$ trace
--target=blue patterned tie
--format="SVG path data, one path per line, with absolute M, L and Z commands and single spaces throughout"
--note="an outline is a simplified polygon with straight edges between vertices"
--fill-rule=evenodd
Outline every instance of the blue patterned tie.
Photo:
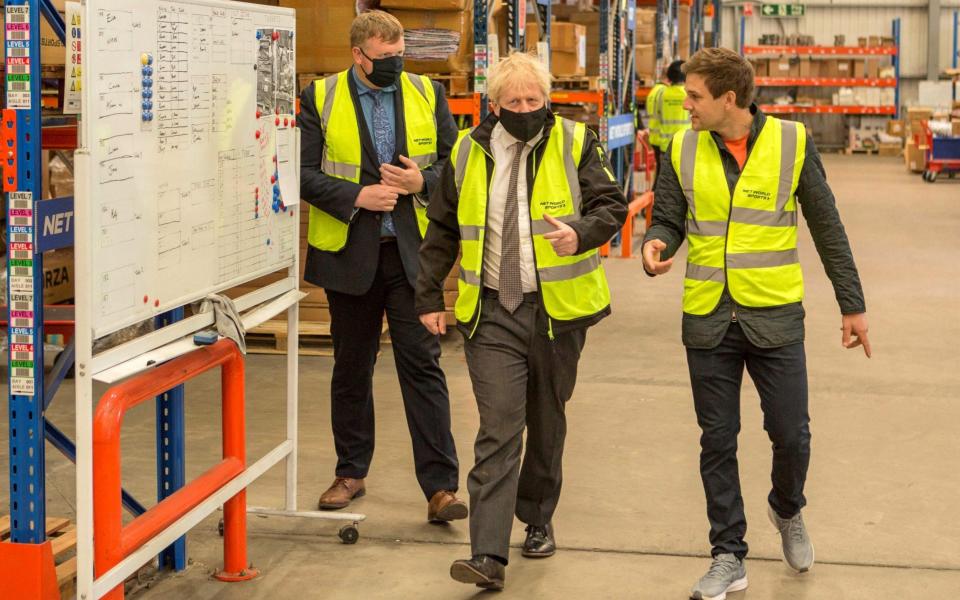
M 388 108 L 383 100 L 383 93 L 378 90 L 371 90 L 371 96 L 374 102 L 373 119 L 373 132 L 374 142 L 380 163 L 385 164 L 391 163 L 395 149 L 395 134 L 389 130 L 389 116 L 387 112 Z M 396 232 L 391 212 L 383 212 L 381 226 L 381 236 L 396 237 Z

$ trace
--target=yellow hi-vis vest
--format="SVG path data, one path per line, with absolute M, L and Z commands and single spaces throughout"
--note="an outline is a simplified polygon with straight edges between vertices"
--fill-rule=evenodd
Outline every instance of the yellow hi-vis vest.
M 731 197 L 719 150 L 710 132 L 690 130 L 676 134 L 673 141 L 671 160 L 688 203 L 687 222 L 688 261 L 684 283 L 683 312 L 694 315 L 707 315 L 718 307 L 725 285 L 736 304 L 748 307 L 774 307 L 802 301 L 804 293 L 802 273 L 797 250 L 797 205 L 795 194 L 804 162 L 806 137 L 804 126 L 800 123 L 768 117 L 753 146 Z
M 657 113 L 657 108 L 660 94 L 668 87 L 661 82 L 657 82 L 653 87 L 646 99 L 646 110 L 648 117 L 649 143 L 653 146 L 659 148 L 662 144 L 663 138 L 661 133 L 659 116 Z
M 533 177 L 530 217 L 537 277 L 543 304 L 548 316 L 548 333 L 553 339 L 553 321 L 570 321 L 595 315 L 605 310 L 610 304 L 610 294 L 598 251 L 594 249 L 582 254 L 564 257 L 558 256 L 544 235 L 556 229 L 543 218 L 546 213 L 562 222 L 575 222 L 581 218 L 582 197 L 578 179 L 578 170 L 586 132 L 586 125 L 557 117 L 546 144 L 542 159 Z M 455 307 L 456 320 L 473 334 L 479 322 L 488 196 L 487 153 L 465 130 L 461 132 L 449 158 L 453 165 L 459 198 L 458 213 L 461 241 L 461 270 L 458 284 L 459 294 Z
M 347 79 L 350 75 L 350 69 L 314 82 L 316 106 L 320 112 L 321 126 L 325 136 L 325 146 L 321 164 L 322 170 L 326 175 L 360 183 L 362 149 L 358 114 L 350 93 Z M 403 72 L 400 77 L 400 92 L 403 96 L 405 132 L 408 156 L 423 170 L 437 160 L 436 92 L 427 77 Z M 335 252 L 341 250 L 346 244 L 350 225 L 311 205 L 309 215 L 308 238 L 310 245 L 320 250 Z M 425 235 L 427 224 L 426 208 L 414 201 L 414 206 L 421 237 Z
M 678 132 L 690 129 L 691 125 L 689 113 L 682 107 L 687 96 L 683 85 L 671 85 L 664 88 L 658 98 L 657 113 L 661 138 L 660 147 L 662 151 L 666 151 L 673 136 Z

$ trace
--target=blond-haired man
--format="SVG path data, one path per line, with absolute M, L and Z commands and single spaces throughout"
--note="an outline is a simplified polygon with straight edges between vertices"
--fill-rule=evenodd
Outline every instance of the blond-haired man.
M 428 214 L 431 223 L 421 249 L 416 305 L 421 320 L 432 333 L 445 332 L 443 281 L 460 252 L 462 256 L 456 319 L 465 339 L 465 353 L 480 415 L 480 426 L 475 445 L 475 464 L 469 475 L 472 559 L 454 561 L 450 574 L 455 580 L 489 589 L 502 589 L 514 514 L 528 526 L 522 555 L 533 558 L 548 557 L 556 551 L 551 521 L 561 490 L 561 466 L 566 427 L 564 408 L 573 393 L 578 362 L 588 328 L 610 313 L 610 295 L 597 249 L 619 230 L 626 217 L 626 200 L 594 135 L 582 125 L 549 113 L 550 76 L 541 62 L 525 54 L 513 54 L 491 69 L 488 90 L 492 113 L 473 130 L 462 132 L 433 194 Z M 524 428 L 528 437 L 521 467 Z
M 458 133 L 441 86 L 428 78 L 403 72 L 404 31 L 396 18 L 380 10 L 360 14 L 352 24 L 350 35 L 354 64 L 343 72 L 315 82 L 304 89 L 301 99 L 302 158 L 301 187 L 303 198 L 311 205 L 304 279 L 327 290 L 335 357 L 331 390 L 332 427 L 338 460 L 333 484 L 320 496 L 319 509 L 339 509 L 365 493 L 365 482 L 374 449 L 374 415 L 372 381 L 385 312 L 389 324 L 393 351 L 412 442 L 417 479 L 428 501 L 427 520 L 442 521 L 467 518 L 467 506 L 454 495 L 458 487 L 458 463 L 450 426 L 450 409 L 445 377 L 439 366 L 440 342 L 421 327 L 414 309 L 414 286 L 418 268 L 417 253 L 426 225 L 426 196 L 436 184 Z
M 814 564 L 814 550 L 801 514 L 810 450 L 807 378 L 804 347 L 803 281 L 797 250 L 798 207 L 802 211 L 842 311 L 843 347 L 862 346 L 868 358 L 870 354 L 864 296 L 850 247 L 816 149 L 801 123 L 766 116 L 753 104 L 754 72 L 748 62 L 732 50 L 712 48 L 699 51 L 684 66 L 687 96 L 683 107 L 691 113 L 692 130 L 676 133 L 663 156 L 663 171 L 657 183 L 653 224 L 643 243 L 643 266 L 651 276 L 669 272 L 675 252 L 686 238 L 688 249 L 683 301 L 683 342 L 686 347 L 696 415 L 702 431 L 700 469 L 706 495 L 713 563 L 690 593 L 695 600 L 723 600 L 728 592 L 746 589 L 746 522 L 738 475 L 737 436 L 740 429 L 740 389 L 745 366 L 760 395 L 765 427 L 773 446 L 772 488 L 768 496 L 768 517 L 779 531 L 785 560 L 794 571 L 805 572 Z

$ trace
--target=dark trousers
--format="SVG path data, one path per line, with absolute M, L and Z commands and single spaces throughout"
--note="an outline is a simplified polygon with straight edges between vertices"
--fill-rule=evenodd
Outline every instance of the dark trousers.
M 514 513 L 524 523 L 541 526 L 551 521 L 559 499 L 562 481 L 562 457 L 566 431 L 565 404 L 574 391 L 578 361 L 587 334 L 585 328 L 557 335 L 553 341 L 536 331 L 544 318 L 536 294 L 527 294 L 522 305 L 511 315 L 490 291 L 485 291 L 479 325 L 473 337 L 465 341 L 465 353 L 480 417 L 480 424 L 475 446 L 475 464 L 468 477 L 470 501 L 470 535 L 473 555 L 486 554 L 507 560 Z M 525 427 L 527 435 L 525 450 L 523 440 Z
M 732 553 L 743 559 L 749 549 L 744 539 L 747 528 L 739 479 L 737 456 L 737 436 L 740 430 L 740 389 L 745 365 L 759 392 L 764 419 L 764 427 L 773 445 L 772 488 L 768 497 L 769 504 L 783 518 L 792 517 L 805 506 L 804 487 L 810 456 L 810 439 L 807 380 L 804 348 L 802 343 L 769 349 L 757 347 L 748 340 L 738 323 L 733 322 L 719 347 L 709 350 L 686 349 L 697 418 L 702 431 L 700 469 L 706 496 L 713 557 L 722 553 Z
M 458 487 L 458 463 L 452 434 L 448 392 L 444 374 L 439 366 L 440 350 L 439 339 L 429 333 L 419 320 L 414 307 L 414 291 L 406 278 L 396 242 L 381 243 L 378 269 L 371 289 L 365 295 L 357 296 L 328 291 L 335 360 L 331 388 L 332 425 L 338 461 L 335 474 L 340 477 L 363 478 L 367 476 L 373 454 L 375 425 L 372 380 L 379 346 L 383 316 L 386 312 L 409 431 L 412 439 L 415 467 L 418 481 L 427 499 L 440 490 L 456 491 Z

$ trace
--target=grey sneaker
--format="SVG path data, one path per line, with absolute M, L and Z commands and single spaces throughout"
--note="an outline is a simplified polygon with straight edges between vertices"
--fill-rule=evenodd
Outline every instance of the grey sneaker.
M 689 597 L 693 600 L 724 600 L 727 596 L 727 592 L 740 591 L 746 589 L 748 584 L 745 567 L 742 561 L 733 554 L 726 553 L 718 555 L 714 558 L 708 571 L 693 588 Z
M 814 549 L 807 532 L 800 511 L 790 519 L 783 519 L 768 505 L 768 517 L 780 533 L 784 558 L 788 566 L 799 573 L 803 573 L 809 570 L 814 564 Z

